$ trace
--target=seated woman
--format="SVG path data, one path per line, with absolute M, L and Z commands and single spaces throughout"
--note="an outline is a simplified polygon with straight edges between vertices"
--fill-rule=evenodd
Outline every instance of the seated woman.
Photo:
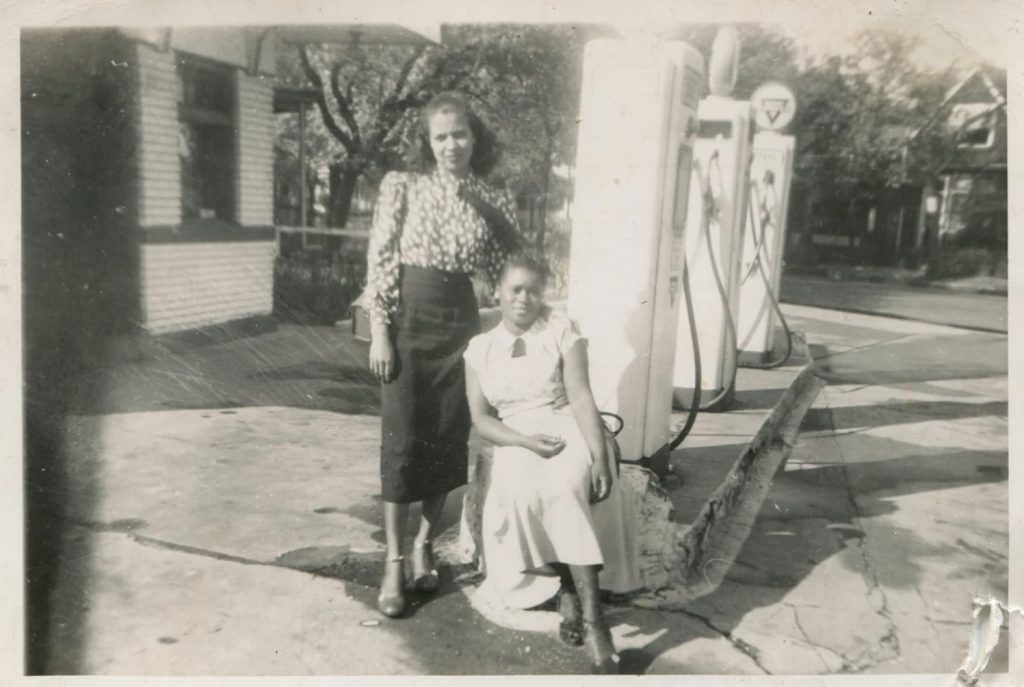
M 563 616 L 559 636 L 573 644 L 586 643 L 595 672 L 617 672 L 618 658 L 600 608 L 599 587 L 615 592 L 629 592 L 641 587 L 632 501 L 620 492 L 615 477 L 617 471 L 589 385 L 586 344 L 569 318 L 552 312 L 541 301 L 549 269 L 538 255 L 526 250 L 509 256 L 499 277 L 499 294 L 502 322 L 489 331 L 472 338 L 465 353 L 467 394 L 473 423 L 480 436 L 495 445 L 491 475 L 482 511 L 483 554 L 487 577 L 479 592 L 498 596 L 505 606 L 530 609 L 559 594 L 559 609 Z

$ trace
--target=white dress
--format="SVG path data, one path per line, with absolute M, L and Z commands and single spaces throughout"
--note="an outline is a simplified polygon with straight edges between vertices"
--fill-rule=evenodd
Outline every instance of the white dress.
M 608 500 L 590 505 L 590 467 L 593 459 L 569 407 L 562 376 L 562 355 L 583 340 L 573 322 L 559 313 L 544 313 L 521 337 L 525 344 L 525 356 L 511 357 L 516 337 L 502 323 L 471 340 L 463 357 L 477 374 L 483 394 L 505 424 L 527 435 L 540 433 L 564 438 L 566 446 L 558 455 L 547 459 L 521 447 L 496 447 L 482 512 L 483 555 L 487 578 L 479 591 L 497 597 L 509 608 L 531 608 L 554 596 L 560 582 L 548 564 L 600 565 L 600 588 L 621 594 L 641 588 L 634 496 L 615 482 Z

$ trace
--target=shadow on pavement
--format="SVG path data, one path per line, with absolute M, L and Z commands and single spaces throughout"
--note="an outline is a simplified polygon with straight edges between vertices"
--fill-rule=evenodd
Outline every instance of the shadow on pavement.
M 837 430 L 859 428 L 867 428 L 919 422 L 930 420 L 950 420 L 991 416 L 1005 417 L 1008 412 L 1008 402 L 963 403 L 951 401 L 909 401 L 901 403 L 890 403 L 828 408 L 811 408 L 806 415 L 800 430 L 805 432 L 832 429 Z
M 85 415 L 179 409 L 206 409 L 269 406 L 282 406 L 358 415 L 378 415 L 380 399 L 379 385 L 366 368 L 368 346 L 340 327 L 312 325 L 281 324 L 276 331 L 207 345 L 173 346 L 158 338 L 150 343 L 151 350 L 144 356 L 112 363 L 103 372 L 106 382 L 104 391 L 77 400 L 72 412 Z

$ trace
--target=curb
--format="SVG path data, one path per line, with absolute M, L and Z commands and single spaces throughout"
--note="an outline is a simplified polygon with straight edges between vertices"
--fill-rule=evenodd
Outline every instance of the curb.
M 814 370 L 814 362 L 803 335 L 794 334 L 795 351 L 803 355 L 807 362 L 784 392 L 723 481 L 708 498 L 694 522 L 689 526 L 676 526 L 675 535 L 666 542 L 662 555 L 662 564 L 667 580 L 663 587 L 636 595 L 631 604 L 642 608 L 678 611 L 687 602 L 717 589 L 746 541 L 776 474 L 785 464 L 796 441 L 803 418 L 824 385 Z M 726 564 L 710 566 L 711 562 Z

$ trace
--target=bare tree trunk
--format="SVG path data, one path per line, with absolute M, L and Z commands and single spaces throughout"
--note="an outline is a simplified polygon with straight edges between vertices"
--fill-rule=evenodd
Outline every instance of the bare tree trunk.
M 551 154 L 546 156 L 547 162 L 545 166 L 543 177 L 542 193 L 539 204 L 539 214 L 535 239 L 537 249 L 543 250 L 546 231 L 546 224 L 548 201 L 548 197 L 550 190 L 551 164 Z
M 335 227 L 346 227 L 347 221 L 356 186 L 361 170 L 342 163 L 330 165 L 329 184 L 329 198 L 328 226 Z
M 316 226 L 316 220 L 315 208 L 316 204 L 316 192 L 319 185 L 317 175 L 313 169 L 306 169 L 303 181 L 306 185 L 307 190 L 305 198 L 306 202 L 306 213 L 307 223 L 311 226 Z

